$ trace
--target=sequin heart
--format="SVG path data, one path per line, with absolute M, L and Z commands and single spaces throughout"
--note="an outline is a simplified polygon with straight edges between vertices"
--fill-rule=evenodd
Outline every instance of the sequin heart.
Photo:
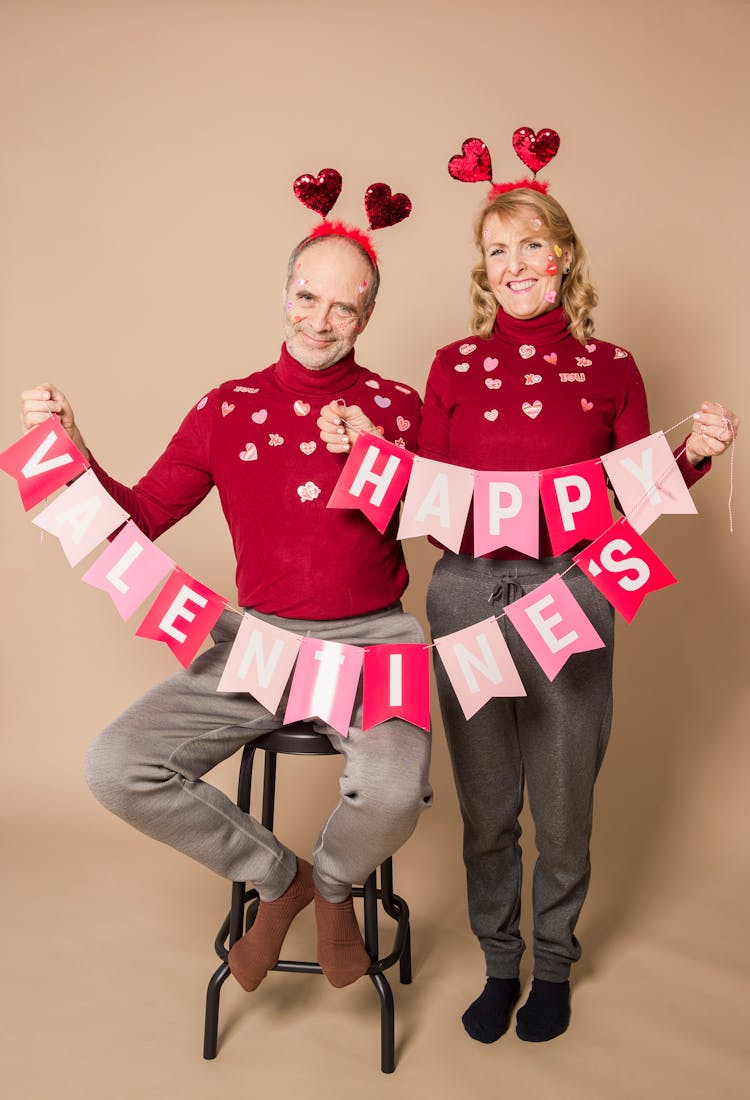
M 365 192 L 364 203 L 370 229 L 376 229 L 394 225 L 408 217 L 411 212 L 412 206 L 410 199 L 403 193 L 392 193 L 391 189 L 386 183 L 373 183 Z
M 459 346 L 459 353 L 463 355 L 468 355 L 476 350 L 476 345 L 471 343 L 465 343 Z
M 585 350 L 589 353 L 593 353 L 596 349 L 597 345 L 595 343 L 585 344 Z
M 554 351 L 553 353 L 545 354 L 543 357 L 546 362 L 554 366 L 557 362 L 557 355 Z
M 296 489 L 301 501 L 311 501 L 317 498 L 320 494 L 321 490 L 316 484 L 311 481 L 310 480 Z
M 592 361 L 585 357 L 576 357 L 576 363 L 578 367 L 584 369 L 592 365 Z
M 240 459 L 244 461 L 253 461 L 257 459 L 257 449 L 255 444 L 251 442 L 247 442 L 245 445 L 245 450 L 241 451 L 239 455 Z
M 251 414 L 251 418 L 253 422 L 259 425 L 264 424 L 268 416 L 268 409 L 261 409 L 257 410 Z
M 494 370 L 498 367 L 499 361 L 497 358 L 489 357 L 484 358 L 483 366 L 485 371 L 490 372 Z
M 208 400 L 208 396 L 205 396 L 198 402 L 196 407 L 198 411 L 202 409 L 206 406 Z
M 308 441 L 300 443 L 300 450 L 306 455 L 311 455 L 316 449 L 317 445 L 315 441 Z
M 499 414 L 497 409 L 492 409 L 484 412 L 484 418 L 489 421 L 493 422 L 497 419 Z
M 492 169 L 490 153 L 486 145 L 480 138 L 468 138 L 462 142 L 462 149 L 461 154 L 454 155 L 449 161 L 448 170 L 451 177 L 461 182 L 470 182 L 491 181 L 492 175 Z
M 391 399 L 376 393 L 374 400 L 376 405 L 383 409 L 388 408 L 391 404 Z
M 522 406 L 522 410 L 529 418 L 534 419 L 538 416 L 542 409 L 542 402 L 539 399 L 532 404 L 528 402 L 524 402 Z
M 398 431 L 407 431 L 411 426 L 411 422 L 407 419 L 399 415 L 396 420 Z
M 467 363 L 460 363 L 455 365 L 454 369 L 456 372 L 463 373 L 467 372 L 470 369 L 470 365 Z
M 301 400 L 294 401 L 293 410 L 296 415 L 301 417 L 309 414 L 311 405 Z
M 221 407 L 222 415 L 225 417 L 235 410 L 235 405 L 224 400 Z
M 628 353 L 622 349 L 616 346 L 614 354 L 614 358 L 617 359 L 627 357 Z
M 593 407 L 593 403 L 585 399 L 586 398 L 581 398 L 581 407 L 584 412 L 590 411 Z
M 532 385 L 541 383 L 542 379 L 542 376 L 538 374 L 525 374 L 525 385 Z
M 400 384 L 395 384 L 395 389 L 400 392 L 407 395 L 411 395 L 413 391 L 406 387 Z
M 537 352 L 534 346 L 526 344 L 519 347 L 519 353 L 523 359 L 527 359 L 533 356 Z
M 299 176 L 294 182 L 293 187 L 295 195 L 304 205 L 325 217 L 334 205 L 342 189 L 342 177 L 338 171 L 329 168 L 321 170 L 317 176 L 306 174 Z
M 499 389 L 502 385 L 502 380 L 497 378 L 485 378 L 485 384 L 488 389 L 494 390 Z
M 512 140 L 514 150 L 523 163 L 535 174 L 553 159 L 559 149 L 560 139 L 558 133 L 552 129 L 546 128 L 536 132 L 528 127 L 520 127 L 514 132 Z

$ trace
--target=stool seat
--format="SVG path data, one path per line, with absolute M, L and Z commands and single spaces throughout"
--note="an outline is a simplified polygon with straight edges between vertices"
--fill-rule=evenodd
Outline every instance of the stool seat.
M 398 961 L 402 985 L 411 983 L 411 942 L 408 906 L 403 898 L 393 892 L 392 858 L 388 858 L 380 866 L 380 887 L 377 880 L 377 871 L 372 872 L 363 886 L 352 886 L 352 896 L 363 900 L 365 947 L 372 961 L 367 973 L 379 994 L 381 1006 L 381 1070 L 390 1074 L 395 1068 L 395 1028 L 393 994 L 384 972 Z M 274 817 L 277 755 L 325 756 L 339 753 L 326 735 L 315 730 L 311 722 L 297 722 L 262 735 L 244 746 L 240 766 L 237 807 L 249 814 L 254 757 L 257 749 L 265 753 L 261 821 L 271 831 Z M 207 988 L 203 1054 L 206 1059 L 216 1058 L 218 1046 L 218 1025 L 220 990 L 230 973 L 228 951 L 253 924 L 260 900 L 255 888 L 248 889 L 245 882 L 234 882 L 232 886 L 231 907 L 215 939 L 214 949 L 222 962 L 209 981 Z M 379 955 L 378 904 L 396 924 L 391 952 L 384 956 Z M 319 962 L 280 959 L 273 969 L 277 971 L 323 974 Z

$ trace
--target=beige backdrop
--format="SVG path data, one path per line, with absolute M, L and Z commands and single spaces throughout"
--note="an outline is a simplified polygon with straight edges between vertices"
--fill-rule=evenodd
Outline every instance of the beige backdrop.
M 746 411 L 747 246 L 747 3 L 658 3 L 346 2 L 1 0 L 0 11 L 2 447 L 18 437 L 17 394 L 26 385 L 52 378 L 68 392 L 90 444 L 112 472 L 132 480 L 150 464 L 190 404 L 214 383 L 269 364 L 280 344 L 280 286 L 287 252 L 315 220 L 293 197 L 290 184 L 299 173 L 334 165 L 346 181 L 336 215 L 362 223 L 361 195 L 380 178 L 413 198 L 413 218 L 381 235 L 383 286 L 375 318 L 360 344 L 361 361 L 423 387 L 432 351 L 465 331 L 471 219 L 482 192 L 450 180 L 444 166 L 466 136 L 481 135 L 490 145 L 497 179 L 521 171 L 509 142 L 516 126 L 553 127 L 562 134 L 562 151 L 546 173 L 590 249 L 600 298 L 599 332 L 633 349 L 647 382 L 654 427 L 669 428 L 709 396 Z M 205 871 L 127 829 L 96 806 L 82 780 L 82 756 L 93 735 L 128 702 L 176 667 L 167 649 L 135 638 L 102 594 L 81 584 L 51 537 L 43 541 L 20 508 L 14 483 L 3 477 L 3 749 L 0 806 L 3 822 L 3 1092 L 10 1097 L 198 1098 L 257 1088 L 322 1097 L 511 1094 L 543 1099 L 744 1097 L 750 1087 L 742 1016 L 748 1008 L 746 835 L 748 549 L 746 439 L 735 461 L 734 536 L 728 532 L 729 460 L 696 489 L 699 517 L 661 519 L 649 537 L 681 583 L 651 598 L 631 627 L 619 624 L 616 727 L 598 791 L 592 891 L 579 928 L 585 955 L 575 974 L 573 1027 L 552 1045 L 522 1044 L 512 1032 L 492 1048 L 469 1042 L 457 1018 L 483 982 L 482 965 L 466 920 L 458 815 L 441 728 L 435 721 L 435 807 L 397 860 L 397 881 L 414 910 L 415 983 L 396 990 L 399 1063 L 393 1079 L 378 1073 L 377 998 L 366 982 L 340 993 L 309 977 L 273 975 L 252 998 L 226 986 L 221 1053 L 213 1064 L 201 1060 L 202 1001 L 228 888 Z M 162 539 L 165 549 L 201 580 L 234 599 L 232 549 L 215 499 Z M 336 787 L 335 764 L 285 765 L 280 830 L 287 841 L 305 853 Z M 420 615 L 433 552 L 410 544 L 410 607 Z M 305 917 L 294 934 L 300 953 L 308 951 L 313 930 Z M 220 782 L 234 784 L 235 764 L 220 769 Z

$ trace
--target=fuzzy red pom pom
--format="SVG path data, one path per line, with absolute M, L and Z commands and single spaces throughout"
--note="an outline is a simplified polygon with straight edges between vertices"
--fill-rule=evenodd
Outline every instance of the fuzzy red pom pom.
M 340 221 L 332 221 L 324 220 L 311 231 L 308 239 L 312 239 L 327 236 L 338 236 L 352 240 L 364 250 L 375 268 L 377 265 L 377 256 L 371 240 L 367 234 L 355 227 L 349 226 Z
M 492 201 L 500 195 L 515 189 L 529 189 L 546 194 L 550 184 L 546 181 L 539 181 L 535 179 L 522 179 L 516 181 L 501 183 L 493 183 L 488 193 L 488 201 Z

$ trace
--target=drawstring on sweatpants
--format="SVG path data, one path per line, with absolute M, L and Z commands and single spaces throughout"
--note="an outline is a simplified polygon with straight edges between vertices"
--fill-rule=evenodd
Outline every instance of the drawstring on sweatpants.
M 521 598 L 524 594 L 523 586 L 516 580 L 511 578 L 503 578 L 500 582 L 493 590 L 488 599 L 487 603 L 493 603 L 499 601 L 505 606 L 517 599 Z

